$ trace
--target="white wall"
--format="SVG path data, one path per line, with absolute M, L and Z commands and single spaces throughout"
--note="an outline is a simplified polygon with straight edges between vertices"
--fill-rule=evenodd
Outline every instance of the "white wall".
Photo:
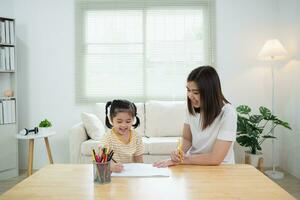
M 17 20 L 18 53 L 20 118 L 20 128 L 26 127 L 30 128 L 37 125 L 40 120 L 47 118 L 53 122 L 58 135 L 50 138 L 54 162 L 63 163 L 69 163 L 68 140 L 68 132 L 71 126 L 80 120 L 80 111 L 92 111 L 93 105 L 75 105 L 75 98 L 74 76 L 75 66 L 74 6 L 73 0 L 47 0 L 41 1 L 35 0 L 15 1 L 15 16 Z M 217 0 L 216 4 L 217 10 L 217 58 L 218 68 L 223 84 L 223 88 L 226 96 L 234 105 L 247 104 L 255 109 L 262 105 L 270 107 L 271 103 L 271 82 L 269 68 L 264 66 L 261 62 L 257 61 L 256 57 L 265 40 L 270 37 L 276 37 L 277 10 L 273 0 Z M 39 168 L 47 164 L 47 154 L 42 140 L 36 142 L 34 162 L 34 168 Z M 19 150 L 20 168 L 27 168 L 27 143 L 20 142 Z M 267 141 L 263 152 L 269 155 L 270 145 Z M 270 167 L 270 159 L 266 157 L 266 165 Z
M 275 133 L 280 136 L 279 141 L 279 149 L 278 153 L 280 156 L 280 166 L 300 179 L 300 156 L 299 152 L 300 136 L 300 96 L 299 92 L 300 78 L 300 37 L 299 39 L 300 31 L 300 0 L 279 0 L 279 15 L 280 38 L 282 38 L 283 43 L 289 53 L 289 58 L 285 61 L 276 69 L 277 73 L 277 92 L 276 99 L 278 100 L 277 104 L 278 114 L 285 120 L 289 122 L 293 130 L 292 131 L 280 129 Z
M 14 1 L 12 0 L 0 0 L 0 15 L 1 17 L 14 18 Z
M 17 55 L 18 59 L 19 107 L 19 128 L 31 128 L 38 125 L 39 122 L 45 118 L 49 119 L 53 124 L 58 135 L 49 138 L 52 151 L 54 162 L 59 163 L 69 163 L 69 153 L 68 132 L 71 126 L 79 121 L 81 110 L 89 111 L 89 107 L 79 105 L 75 105 L 75 101 L 74 72 L 75 68 L 74 53 L 74 5 L 73 0 L 43 0 L 45 1 L 32 0 L 28 1 L 16 1 L 15 6 L 17 25 L 16 27 L 18 48 Z M 37 140 L 35 144 L 34 168 L 40 168 L 48 163 L 44 140 Z M 28 149 L 26 141 L 19 141 L 19 152 L 20 168 L 27 168 L 27 153 Z
M 262 105 L 270 108 L 272 103 L 271 98 L 271 76 L 269 68 L 264 65 L 261 61 L 257 60 L 257 56 L 266 39 L 270 37 L 275 37 L 276 29 L 276 16 L 275 7 L 273 0 L 221 0 L 217 0 L 217 59 L 218 67 L 221 78 L 223 89 L 226 97 L 236 106 L 243 104 L 249 105 L 254 112 L 258 112 L 258 107 Z M 263 151 L 265 155 L 265 166 L 271 166 L 270 151 L 270 142 L 266 141 L 263 145 Z M 239 147 L 237 158 L 238 161 L 243 161 L 244 157 L 244 151 Z

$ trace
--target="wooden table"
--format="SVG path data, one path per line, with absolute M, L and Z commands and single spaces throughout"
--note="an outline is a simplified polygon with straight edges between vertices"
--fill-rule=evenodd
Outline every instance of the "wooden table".
M 28 173 L 27 171 L 28 176 L 32 175 L 33 162 L 34 150 L 34 140 L 40 138 L 44 138 L 45 143 L 47 151 L 49 162 L 51 164 L 53 164 L 53 160 L 49 143 L 48 138 L 48 137 L 52 136 L 56 134 L 56 132 L 52 131 L 43 131 L 45 132 L 40 132 L 36 134 L 30 134 L 26 135 L 16 134 L 16 138 L 22 140 L 28 140 L 29 142 L 28 148 L 29 146 L 28 153 Z
M 104 185 L 94 184 L 92 171 L 92 165 L 83 164 L 79 165 L 55 164 L 49 165 L 35 173 L 15 186 L 0 197 L 1 200 L 9 199 L 18 200 L 44 200 L 63 199 L 74 200 L 113 199 L 128 199 L 133 200 L 137 199 L 141 200 L 151 199 L 158 200 L 165 199 L 172 200 L 176 199 L 180 200 L 191 199 L 209 199 L 213 200 L 218 199 L 248 199 L 255 200 L 259 199 L 282 200 L 294 199 L 292 196 L 252 166 L 248 165 L 203 166 L 181 166 L 171 167 L 171 177 L 135 178 L 127 178 L 113 177 L 111 183 Z

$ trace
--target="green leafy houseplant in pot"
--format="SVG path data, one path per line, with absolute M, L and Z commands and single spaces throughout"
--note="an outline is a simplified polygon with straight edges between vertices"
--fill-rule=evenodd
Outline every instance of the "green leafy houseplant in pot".
M 52 123 L 47 119 L 42 120 L 39 124 L 39 132 L 44 133 L 48 131 L 49 131 L 52 126 Z
M 261 106 L 259 109 L 260 114 L 251 114 L 251 108 L 246 105 L 241 105 L 236 108 L 238 113 L 237 128 L 237 142 L 242 146 L 249 148 L 249 151 L 246 151 L 246 164 L 248 159 L 250 162 L 248 163 L 258 167 L 258 161 L 262 156 L 261 150 L 262 150 L 261 146 L 263 142 L 267 139 L 276 139 L 273 133 L 274 129 L 278 126 L 285 127 L 283 128 L 291 129 L 290 125 L 286 122 L 281 120 L 276 116 L 272 114 L 268 108 Z M 249 156 L 251 157 L 249 160 Z

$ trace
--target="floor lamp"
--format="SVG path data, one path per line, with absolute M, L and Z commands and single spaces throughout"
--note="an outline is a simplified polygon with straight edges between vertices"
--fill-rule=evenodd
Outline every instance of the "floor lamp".
M 278 39 L 272 39 L 267 41 L 266 41 L 264 45 L 258 55 L 259 59 L 269 61 L 276 61 L 285 59 L 287 56 L 287 52 Z M 273 138 L 272 140 L 272 170 L 268 170 L 264 173 L 271 178 L 276 179 L 281 179 L 285 176 L 284 175 L 281 171 L 276 171 L 274 154 L 275 154 L 275 142 Z M 272 115 L 274 112 L 274 93 L 275 89 L 274 78 L 274 66 L 271 66 L 272 82 Z M 272 129 L 272 133 L 271 131 L 272 136 L 274 136 L 274 129 Z

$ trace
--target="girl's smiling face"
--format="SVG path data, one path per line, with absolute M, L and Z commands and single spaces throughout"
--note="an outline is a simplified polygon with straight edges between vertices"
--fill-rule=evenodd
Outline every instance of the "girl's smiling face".
M 133 123 L 133 118 L 131 114 L 132 113 L 124 112 L 119 112 L 114 118 L 113 116 L 112 123 L 115 131 L 121 135 L 125 135 L 130 134 L 130 131 L 132 127 Z

